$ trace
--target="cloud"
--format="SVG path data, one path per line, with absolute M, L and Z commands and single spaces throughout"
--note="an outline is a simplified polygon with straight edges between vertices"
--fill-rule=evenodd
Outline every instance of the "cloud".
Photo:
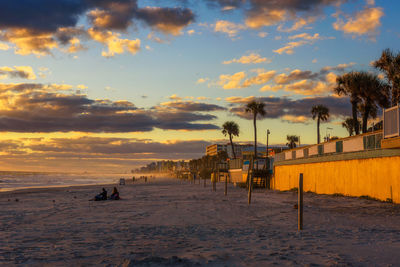
M 265 103 L 267 113 L 265 118 L 278 119 L 294 123 L 307 123 L 311 118 L 311 113 L 310 111 L 312 106 L 318 104 L 324 105 L 328 107 L 330 111 L 331 117 L 344 117 L 349 115 L 351 111 L 351 106 L 348 98 L 339 98 L 331 96 L 317 97 L 308 97 L 300 99 L 293 99 L 285 97 L 265 97 L 257 98 L 253 96 L 247 97 L 229 97 L 225 99 L 231 106 L 230 111 L 239 117 L 246 119 L 252 119 L 251 114 L 246 113 L 245 110 L 244 105 L 251 101 L 256 99 Z
M 293 123 L 306 123 L 310 121 L 311 119 L 310 117 L 302 116 L 285 115 L 281 117 L 281 120 L 286 122 Z
M 334 71 L 343 72 L 347 69 L 352 67 L 357 64 L 355 62 L 351 62 L 349 63 L 339 64 L 336 66 L 327 66 L 322 68 L 320 72 L 323 74 L 324 74 L 330 71 Z
M 182 100 L 182 97 L 180 97 L 176 94 L 174 94 L 170 96 L 169 99 L 174 100 Z
M 294 92 L 292 93 L 303 95 L 323 95 L 331 93 L 334 87 L 334 85 L 325 83 L 320 81 L 302 80 L 297 82 L 290 84 L 285 87 L 285 91 Z
M 10 48 L 10 46 L 4 43 L 1 43 L 0 41 L 0 50 L 9 50 Z
M 315 22 L 317 20 L 317 16 L 311 16 L 304 18 L 300 17 L 296 19 L 292 26 L 289 28 L 283 28 L 282 24 L 277 27 L 278 31 L 287 32 L 292 32 L 300 29 L 311 23 Z
M 216 22 L 214 26 L 214 32 L 221 32 L 227 34 L 230 38 L 236 37 L 239 32 L 240 31 L 246 28 L 244 25 L 238 24 L 228 21 L 222 20 L 220 20 Z
M 124 30 L 128 28 L 132 23 L 132 19 L 134 16 L 137 9 L 136 1 L 108 1 L 110 2 L 103 1 L 101 6 L 89 11 L 86 15 L 93 26 L 100 29 L 117 30 Z
M 276 92 L 281 90 L 292 93 L 304 95 L 328 95 L 332 93 L 332 90 L 336 83 L 337 73 L 341 73 L 356 64 L 351 62 L 352 63 L 341 64 L 334 66 L 326 66 L 315 72 L 308 70 L 303 70 L 297 69 L 293 70 L 288 73 L 282 73 L 278 74 L 275 70 L 268 71 L 262 68 L 250 70 L 257 75 L 247 78 L 248 74 L 245 72 L 239 72 L 232 75 L 220 75 L 219 80 L 216 84 L 220 86 L 224 89 L 238 89 L 245 88 L 256 85 L 263 85 L 260 89 L 261 92 L 271 91 Z
M 11 78 L 17 78 L 35 80 L 36 76 L 31 66 L 20 66 L 8 67 L 4 66 L 6 67 L 0 67 L 0 79 Z
M 199 84 L 201 84 L 206 82 L 210 79 L 208 78 L 199 78 L 196 83 Z
M 268 36 L 268 33 L 266 32 L 260 32 L 257 34 L 260 38 L 264 38 Z
M 291 71 L 288 75 L 284 73 L 277 75 L 274 80 L 276 84 L 288 84 L 294 81 L 305 79 L 311 79 L 313 80 L 319 77 L 320 75 L 319 73 L 315 73 L 311 71 L 308 70 L 304 71 L 298 69 L 294 69 L 296 70 Z
M 137 11 L 137 17 L 145 22 L 153 28 L 166 34 L 176 35 L 180 35 L 183 28 L 191 24 L 194 20 L 194 15 L 190 9 L 176 8 L 145 7 Z
M 226 75 L 228 74 L 220 75 L 219 80 L 217 83 L 219 85 L 224 89 L 228 90 L 231 89 L 238 89 L 242 88 L 241 81 L 247 76 L 245 72 L 239 72 L 232 75 Z
M 276 71 L 272 70 L 273 71 L 266 71 L 258 73 L 258 75 L 254 77 L 252 77 L 244 81 L 244 82 L 242 85 L 242 87 L 248 87 L 253 85 L 257 85 L 266 83 L 272 79 L 276 74 Z
M 201 121 L 210 121 L 217 118 L 213 115 L 193 112 L 189 110 L 204 111 L 221 109 L 221 107 L 199 103 L 168 107 L 163 106 L 147 110 L 138 108 L 132 103 L 128 101 L 112 101 L 105 99 L 92 100 L 83 94 L 74 94 L 71 90 L 66 93 L 62 91 L 72 89 L 69 85 L 18 84 L 0 84 L 0 131 L 17 132 L 68 132 L 75 131 L 96 133 L 101 132 L 145 132 L 158 128 L 168 130 L 201 130 L 220 129 L 216 125 L 209 123 L 197 123 Z
M 309 44 L 309 42 L 302 40 L 301 41 L 295 42 L 290 42 L 285 45 L 285 46 L 275 50 L 272 51 L 279 54 L 281 54 L 285 53 L 289 55 L 290 55 L 294 53 L 294 48 L 302 46 L 306 44 Z
M 3 3 L 0 13 L 0 41 L 7 42 L 15 45 L 15 53 L 22 55 L 33 54 L 37 56 L 51 55 L 54 49 L 68 53 L 75 53 L 87 48 L 81 43 L 82 39 L 87 39 L 87 29 L 77 26 L 79 20 L 86 17 L 92 30 L 106 34 L 112 32 L 114 43 L 123 43 L 131 53 L 137 50 L 131 40 L 119 39 L 116 31 L 125 32 L 136 21 L 140 21 L 156 30 L 166 34 L 175 35 L 180 34 L 181 30 L 194 21 L 194 15 L 190 9 L 176 7 L 172 8 L 166 7 L 138 7 L 137 0 L 112 0 L 108 1 L 80 0 L 71 1 L 67 0 L 52 1 L 48 0 L 40 0 L 34 1 L 22 0 L 18 2 L 10 1 Z M 6 50 L 11 47 L 4 43 L 1 48 Z M 104 52 L 106 56 L 111 56 L 113 52 Z
M 360 11 L 355 14 L 354 18 L 347 15 L 345 22 L 342 18 L 338 17 L 336 22 L 333 25 L 334 29 L 338 31 L 342 31 L 347 34 L 350 34 L 355 36 L 366 35 L 370 37 L 370 38 L 374 38 L 378 33 L 378 29 L 381 25 L 381 19 L 384 15 L 383 9 L 380 7 L 364 7 L 366 8 Z
M 203 103 L 191 101 L 182 101 L 178 100 L 178 101 L 167 102 L 161 103 L 162 108 L 163 107 L 167 107 L 182 111 L 187 111 L 191 112 L 198 111 L 222 111 L 227 109 L 223 107 L 218 105 Z
M 294 48 L 299 47 L 305 45 L 309 45 L 314 44 L 315 41 L 320 40 L 330 39 L 334 39 L 334 37 L 321 37 L 318 32 L 313 35 L 309 35 L 308 33 L 302 33 L 297 35 L 289 36 L 288 38 L 289 40 L 293 40 L 300 39 L 299 41 L 295 41 L 289 42 L 284 46 L 278 49 L 272 51 L 279 54 L 287 53 L 286 54 L 290 55 L 294 53 Z
M 112 57 L 116 54 L 121 54 L 127 51 L 134 55 L 140 50 L 140 46 L 141 42 L 139 39 L 132 40 L 126 39 L 121 39 L 119 33 L 114 33 L 110 31 L 98 31 L 91 27 L 88 31 L 90 37 L 94 40 L 103 44 L 107 46 L 108 51 L 102 51 L 102 56 L 107 57 Z
M 286 20 L 287 11 L 283 10 L 275 9 L 262 8 L 258 10 L 253 9 L 253 10 L 249 12 L 248 16 L 245 21 L 246 25 L 250 28 L 257 29 L 265 26 L 269 26 L 274 25 L 282 21 Z
M 123 138 L 84 136 L 76 138 L 24 138 L 9 140 L 0 140 L 0 148 L 3 154 L 0 158 L 0 164 L 6 169 L 15 169 L 27 171 L 38 170 L 73 172 L 79 171 L 100 172 L 102 173 L 127 171 L 153 161 L 170 160 L 187 160 L 201 157 L 204 153 L 204 148 L 212 142 L 201 140 L 167 140 L 163 142 L 159 142 L 149 139 Z
M 83 90 L 89 88 L 85 85 L 81 84 L 76 86 L 78 87 L 76 88 Z
M 285 28 L 281 25 L 278 26 L 278 30 L 290 32 L 291 31 L 297 30 L 315 21 L 322 14 L 325 7 L 332 6 L 338 6 L 346 0 L 315 0 L 293 1 L 274 1 L 254 0 L 250 0 L 245 3 L 241 2 L 236 5 L 241 6 L 246 10 L 246 26 L 254 29 L 281 24 L 287 21 L 294 21 L 293 25 L 289 28 Z M 222 1 L 219 1 L 221 5 L 227 4 Z M 234 2 L 240 2 L 239 0 Z
M 246 78 L 247 74 L 244 72 L 239 72 L 232 75 L 224 74 L 225 75 L 220 75 L 219 80 L 218 82 L 217 80 L 217 85 L 221 86 L 222 88 L 227 90 L 232 89 L 239 89 L 249 87 L 255 85 L 263 84 L 269 81 L 275 76 L 276 72 L 277 71 L 267 71 L 263 69 L 256 69 L 258 70 L 253 70 L 258 73 L 257 74 L 256 76 L 251 77 L 247 79 L 242 82 L 242 80 Z
M 241 58 L 237 59 L 233 59 L 228 61 L 224 61 L 223 64 L 230 64 L 234 63 L 247 64 L 255 64 L 266 63 L 270 63 L 272 62 L 271 59 L 270 59 L 263 57 L 256 53 L 250 53 L 252 54 L 242 56 Z

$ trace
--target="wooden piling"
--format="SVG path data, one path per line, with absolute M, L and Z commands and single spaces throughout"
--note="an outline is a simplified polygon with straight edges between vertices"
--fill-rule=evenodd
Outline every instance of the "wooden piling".
M 248 175 L 248 179 L 247 177 L 248 183 L 248 205 L 252 204 L 251 203 L 252 192 L 253 186 L 253 180 L 254 168 L 253 163 L 254 165 L 253 157 L 250 161 Z M 251 170 L 250 172 L 250 168 L 251 166 Z
M 228 184 L 227 180 L 228 180 L 229 173 L 228 171 L 228 175 L 225 176 L 225 186 L 224 195 L 227 196 L 227 182 Z
M 298 230 L 303 230 L 303 173 L 300 173 L 299 179 L 298 192 Z

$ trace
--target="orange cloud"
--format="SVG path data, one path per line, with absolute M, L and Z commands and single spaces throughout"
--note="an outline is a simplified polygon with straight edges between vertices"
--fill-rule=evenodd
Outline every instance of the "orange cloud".
M 272 79 L 276 74 L 276 71 L 272 70 L 273 71 L 262 72 L 257 75 L 257 76 L 249 78 L 250 79 L 245 80 L 242 86 L 243 87 L 248 87 L 253 85 L 257 85 L 266 83 Z
M 223 64 L 230 64 L 234 63 L 247 64 L 257 64 L 266 62 L 270 64 L 271 60 L 267 58 L 263 57 L 256 53 L 251 53 L 251 54 L 240 57 L 242 58 L 237 59 L 233 59 L 228 61 L 224 61 Z
M 247 27 L 255 29 L 261 28 L 261 27 L 274 25 L 286 19 L 287 12 L 284 10 L 263 8 L 263 9 L 252 12 L 249 15 L 246 19 L 245 23 Z
M 220 32 L 228 34 L 229 37 L 236 37 L 240 30 L 242 30 L 246 28 L 244 25 L 238 24 L 231 22 L 223 20 L 218 20 L 220 21 L 217 21 L 214 27 L 214 32 Z
M 223 89 L 228 89 L 226 90 L 233 89 L 238 89 L 242 88 L 241 81 L 247 76 L 245 72 L 239 72 L 232 75 L 220 75 L 218 83 L 218 85 L 222 86 Z
M 102 56 L 107 57 L 112 57 L 116 54 L 121 54 L 127 51 L 134 55 L 140 50 L 140 46 L 141 42 L 139 39 L 133 40 L 125 39 L 121 39 L 119 33 L 114 33 L 110 31 L 98 31 L 93 28 L 88 29 L 88 33 L 92 39 L 103 44 L 107 46 L 108 51 L 102 51 Z
M 378 33 L 378 29 L 381 25 L 381 19 L 384 15 L 383 9 L 379 7 L 366 7 L 365 9 L 360 11 L 356 13 L 354 18 L 348 17 L 346 22 L 339 18 L 337 20 L 333 25 L 335 30 L 342 31 L 347 34 L 360 35 L 367 35 L 373 38 Z
M 11 78 L 20 78 L 34 80 L 36 79 L 36 76 L 31 66 L 14 66 L 14 68 L 10 67 L 0 67 L 0 79 Z

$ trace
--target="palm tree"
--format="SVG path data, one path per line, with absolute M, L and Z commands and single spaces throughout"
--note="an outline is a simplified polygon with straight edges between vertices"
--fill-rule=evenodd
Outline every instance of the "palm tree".
M 224 136 L 229 135 L 230 142 L 233 154 L 234 160 L 236 157 L 236 155 L 232 139 L 233 136 L 239 136 L 239 128 L 238 124 L 232 121 L 228 121 L 224 123 L 222 127 L 223 127 L 222 134 L 223 132 Z
M 360 73 L 358 72 L 350 72 L 337 77 L 336 83 L 337 83 L 336 87 L 334 88 L 334 92 L 339 95 L 343 95 L 350 96 L 350 100 L 352 107 L 352 114 L 355 132 L 358 136 L 359 132 L 359 126 L 357 116 L 358 118 L 358 105 L 360 101 Z
M 322 105 L 316 105 L 311 108 L 312 117 L 313 119 L 317 118 L 317 139 L 318 145 L 320 142 L 320 122 L 323 121 L 327 121 L 329 117 L 329 110 L 326 106 Z
M 296 144 L 299 140 L 299 136 L 293 135 L 287 135 L 287 139 L 288 143 L 286 145 L 291 149 L 296 147 L 297 146 Z
M 391 101 L 391 105 L 394 106 L 398 104 L 400 100 L 400 53 L 395 54 L 389 49 L 383 50 L 380 58 L 373 63 L 374 67 L 380 70 L 385 74 L 386 78 L 390 84 L 391 88 L 390 89 L 391 93 L 390 95 Z
M 266 115 L 265 107 L 265 103 L 258 101 L 253 100 L 246 105 L 245 110 L 248 113 L 252 113 L 253 115 L 254 135 L 254 158 L 257 159 L 257 133 L 256 120 L 258 115 L 262 116 L 262 117 Z
M 351 136 L 352 136 L 354 132 L 354 127 L 353 118 L 349 118 L 351 117 L 347 118 L 346 118 L 344 122 L 342 122 L 342 127 L 347 129 L 346 130 L 348 131 L 350 137 Z
M 367 130 L 368 118 L 371 117 L 375 118 L 377 115 L 378 106 L 385 108 L 389 107 L 389 86 L 385 83 L 375 74 L 364 72 L 360 72 L 359 77 L 360 89 L 359 94 L 361 101 L 359 108 L 362 115 L 362 132 L 366 134 Z

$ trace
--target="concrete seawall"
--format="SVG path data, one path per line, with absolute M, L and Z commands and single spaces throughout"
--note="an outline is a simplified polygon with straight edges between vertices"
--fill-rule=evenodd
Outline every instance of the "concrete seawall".
M 271 183 L 272 188 L 276 190 L 287 190 L 298 187 L 299 174 L 303 172 L 304 178 L 304 190 L 314 192 L 320 194 L 340 194 L 357 197 L 362 196 L 369 196 L 384 201 L 391 199 L 396 203 L 400 203 L 400 149 L 380 149 L 376 150 L 329 155 L 304 159 L 289 160 L 276 163 L 274 167 L 274 176 Z

